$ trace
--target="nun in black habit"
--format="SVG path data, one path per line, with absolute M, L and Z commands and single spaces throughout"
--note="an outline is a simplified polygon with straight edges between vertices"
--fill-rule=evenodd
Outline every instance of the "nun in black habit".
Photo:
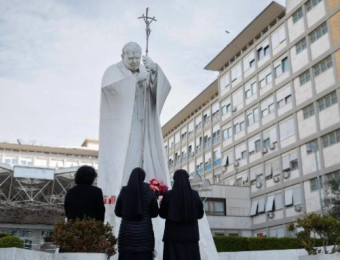
M 120 227 L 118 238 L 118 246 L 119 256 L 118 260 L 152 260 L 155 243 L 153 228 L 151 218 L 157 217 L 159 209 L 157 199 L 153 191 L 150 189 L 149 184 L 143 182 L 146 176 L 144 170 L 140 168 L 135 168 L 131 174 L 127 186 L 123 187 L 118 197 L 115 209 L 116 216 L 121 217 L 122 221 Z
M 198 219 L 202 218 L 204 214 L 202 201 L 197 191 L 192 190 L 189 181 L 189 174 L 184 170 L 177 170 L 174 175 L 174 184 L 172 190 L 164 194 L 160 207 L 160 217 L 166 219 L 165 228 L 163 239 L 164 245 L 163 260 L 200 260 L 199 241 L 199 234 Z

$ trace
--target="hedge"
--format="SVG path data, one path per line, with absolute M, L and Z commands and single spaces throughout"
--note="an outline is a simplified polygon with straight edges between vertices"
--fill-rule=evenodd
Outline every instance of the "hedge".
M 0 248 L 9 248 L 13 247 L 20 248 L 24 248 L 24 241 L 19 238 L 15 236 L 6 236 L 0 239 Z
M 213 238 L 218 252 L 225 252 L 248 251 L 271 250 L 299 249 L 303 247 L 298 243 L 296 238 L 287 237 L 277 238 L 270 238 L 264 237 L 260 238 L 256 237 L 247 237 L 225 236 L 217 236 Z M 317 238 L 316 242 L 316 246 L 321 245 L 321 240 Z

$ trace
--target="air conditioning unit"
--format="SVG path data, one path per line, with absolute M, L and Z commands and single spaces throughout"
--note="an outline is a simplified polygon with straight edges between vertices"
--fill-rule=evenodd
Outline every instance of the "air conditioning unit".
M 238 167 L 239 166 L 239 162 L 237 160 L 234 164 L 235 167 Z
M 290 171 L 288 172 L 284 172 L 283 175 L 284 178 L 287 179 L 290 177 Z
M 268 212 L 267 215 L 267 217 L 271 219 L 274 218 L 275 215 L 274 212 Z
M 237 111 L 237 107 L 233 107 L 232 112 L 236 112 Z
M 262 182 L 256 182 L 256 188 L 260 189 L 261 187 L 262 189 Z
M 278 175 L 277 175 L 273 177 L 273 181 L 276 183 L 280 181 L 280 179 Z
M 296 212 L 300 212 L 302 209 L 302 205 L 300 204 L 294 206 Z
M 267 153 L 268 151 L 266 147 L 264 147 L 262 153 L 263 151 L 263 154 Z
M 274 150 L 275 148 L 275 143 L 272 143 L 270 146 L 270 150 Z

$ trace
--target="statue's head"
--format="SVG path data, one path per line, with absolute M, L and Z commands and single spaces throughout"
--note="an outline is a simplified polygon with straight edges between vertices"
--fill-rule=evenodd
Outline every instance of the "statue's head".
M 122 59 L 126 67 L 132 71 L 135 71 L 139 69 L 140 62 L 141 58 L 142 50 L 140 46 L 136 43 L 134 42 L 130 42 L 126 44 L 125 44 L 122 50 Z

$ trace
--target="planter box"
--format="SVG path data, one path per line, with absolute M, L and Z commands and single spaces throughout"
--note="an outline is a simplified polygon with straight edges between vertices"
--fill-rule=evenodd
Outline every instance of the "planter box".
M 320 254 L 318 255 L 313 255 L 299 256 L 299 260 L 339 260 L 340 258 L 340 254 Z
M 107 255 L 103 253 L 58 253 L 54 254 L 54 260 L 107 260 Z
M 0 248 L 0 259 L 3 260 L 53 260 L 54 256 L 53 254 L 42 252 L 16 248 Z

